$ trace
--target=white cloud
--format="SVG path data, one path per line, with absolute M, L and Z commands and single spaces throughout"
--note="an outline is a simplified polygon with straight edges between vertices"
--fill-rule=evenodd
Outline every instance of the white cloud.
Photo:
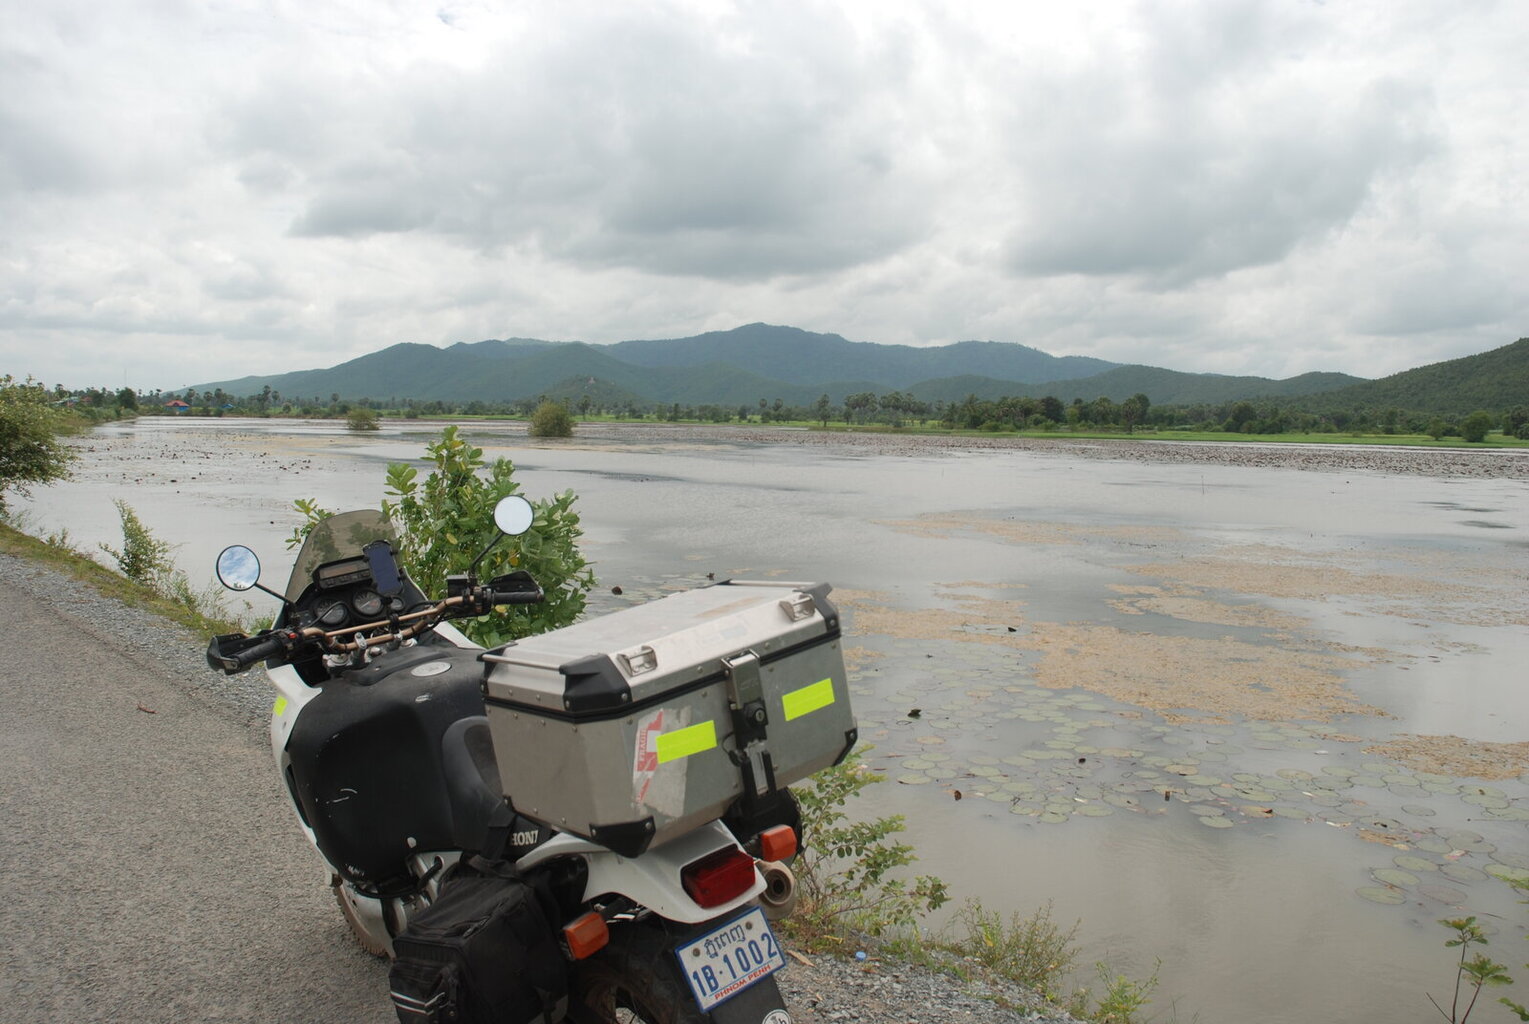
M 1529 94 L 1516 70 L 1529 30 L 1521 5 L 1197 0 L 1159 4 L 732 3 L 563 4 L 554 9 L 481 3 L 194 6 L 168 0 L 107 6 L 60 2 L 10 13 L 0 67 L 0 369 L 85 385 L 97 367 L 141 385 L 175 385 L 289 367 L 328 365 L 398 341 L 453 342 L 512 335 L 602 341 L 685 334 L 763 319 L 870 341 L 925 344 L 979 337 L 1183 369 L 1281 376 L 1321 368 L 1376 375 L 1504 344 L 1525 333 L 1529 303 L 1515 270 L 1529 262 L 1521 114 Z

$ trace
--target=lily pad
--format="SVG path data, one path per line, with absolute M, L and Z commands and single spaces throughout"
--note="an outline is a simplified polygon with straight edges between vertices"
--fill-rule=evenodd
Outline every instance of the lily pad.
M 1426 897 L 1451 906 L 1463 905 L 1467 898 L 1467 894 L 1461 890 L 1446 886 L 1438 885 L 1424 885 L 1419 887 L 1418 892 Z
M 1191 813 L 1201 817 L 1208 816 L 1221 816 L 1225 814 L 1224 809 L 1218 807 L 1207 805 L 1194 805 L 1189 808 Z
M 1099 803 L 1090 803 L 1088 804 L 1080 804 L 1074 807 L 1072 813 L 1077 816 L 1096 817 L 1108 816 L 1113 814 L 1113 808 L 1105 804 Z
M 1378 881 L 1391 885 L 1401 887 L 1409 887 L 1418 884 L 1420 880 L 1417 876 L 1409 872 L 1398 869 L 1378 869 L 1371 872 L 1372 876 Z
M 1353 769 L 1340 766 L 1324 766 L 1321 773 L 1338 778 L 1351 778 L 1360 773 Z
M 1529 885 L 1529 869 L 1520 868 L 1502 864 L 1494 863 L 1485 866 L 1484 871 L 1489 875 L 1511 884 Z
M 1414 872 L 1428 872 L 1435 871 L 1439 868 L 1434 862 L 1418 857 L 1404 854 L 1393 858 L 1393 862 L 1399 868 Z
M 1299 808 L 1283 805 L 1274 807 L 1274 814 L 1281 817 L 1296 820 L 1304 820 L 1310 816 L 1307 813 Z
M 1233 828 L 1235 823 L 1223 816 L 1202 816 L 1197 819 L 1202 824 L 1214 828 Z
M 1519 821 L 1529 821 L 1529 811 L 1519 807 L 1509 807 L 1509 808 L 1497 810 L 1488 810 L 1488 813 L 1494 818 L 1502 820 Z
M 1425 836 L 1416 840 L 1413 844 L 1417 849 L 1436 854 L 1449 854 L 1454 848 L 1447 840 L 1434 836 Z
M 1456 863 L 1443 865 L 1440 870 L 1442 874 L 1456 881 L 1465 882 L 1483 881 L 1488 877 L 1485 873 L 1473 867 Z
M 1403 812 L 1414 816 L 1425 817 L 1430 817 L 1435 815 L 1436 811 L 1432 808 L 1422 805 L 1404 805 L 1402 808 Z
M 930 783 L 932 780 L 926 775 L 915 773 L 908 773 L 898 777 L 897 782 L 904 785 L 922 785 Z
M 1379 887 L 1362 887 L 1355 890 L 1357 895 L 1364 899 L 1378 904 L 1397 905 L 1404 903 L 1406 899 L 1405 894 L 1395 889 Z
M 1067 822 L 1070 819 L 1068 814 L 1047 810 L 1039 816 L 1038 820 L 1045 823 L 1058 824 Z
M 1509 807 L 1509 801 L 1499 797 L 1476 793 L 1472 793 L 1463 797 L 1463 802 L 1488 809 L 1500 810 Z
M 1491 859 L 1496 862 L 1508 866 L 1529 870 L 1529 854 L 1520 853 L 1511 851 L 1498 850 L 1491 854 Z

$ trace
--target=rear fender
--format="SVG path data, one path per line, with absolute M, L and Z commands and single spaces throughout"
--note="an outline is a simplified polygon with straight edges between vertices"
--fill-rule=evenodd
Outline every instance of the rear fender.
M 567 833 L 558 834 L 517 861 L 517 867 L 524 871 L 561 856 L 578 856 L 585 860 L 589 872 L 583 899 L 584 903 L 606 894 L 620 894 L 674 923 L 697 924 L 722 916 L 752 902 L 765 888 L 765 883 L 756 866 L 753 886 L 731 902 L 714 908 L 701 908 L 684 890 L 680 872 L 685 866 L 717 850 L 738 845 L 728 828 L 715 820 L 660 847 L 651 848 L 638 858 L 625 858 L 590 841 Z

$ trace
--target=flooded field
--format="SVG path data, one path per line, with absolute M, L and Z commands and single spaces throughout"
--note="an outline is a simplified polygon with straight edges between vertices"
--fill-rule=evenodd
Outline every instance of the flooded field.
M 844 612 L 866 759 L 888 782 L 871 790 L 869 812 L 905 814 L 924 869 L 1007 914 L 1054 901 L 1057 920 L 1081 919 L 1084 957 L 1143 978 L 1161 960 L 1158 1019 L 1282 1022 L 1425 1020 L 1454 984 L 1439 917 L 1475 914 L 1498 934 L 1489 951 L 1514 966 L 1529 959 L 1528 914 L 1507 882 L 1529 874 L 1529 485 L 1523 474 L 1485 475 L 1463 457 L 1458 472 L 1387 472 L 1388 452 L 1359 467 L 1320 456 L 1240 466 L 1174 454 L 1171 460 L 1057 446 L 976 450 L 935 445 L 775 444 L 674 431 L 587 428 L 571 442 L 530 445 L 518 425 L 468 428 L 490 456 L 509 456 L 531 496 L 576 490 L 603 610 L 726 576 L 831 581 Z M 15 502 L 36 534 L 66 529 L 75 545 L 121 544 L 113 498 L 126 499 L 199 582 L 224 544 L 246 542 L 282 577 L 298 496 L 338 509 L 378 504 L 386 462 L 417 457 L 434 427 L 350 436 L 333 423 L 147 420 L 104 428 L 83 440 L 76 478 Z M 1471 1019 L 1509 1020 L 1493 996 Z M 1509 993 L 1529 999 L 1529 977 Z

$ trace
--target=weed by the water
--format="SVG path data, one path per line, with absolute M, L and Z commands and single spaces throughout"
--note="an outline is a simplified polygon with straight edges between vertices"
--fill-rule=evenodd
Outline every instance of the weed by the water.
M 1457 966 L 1453 993 L 1448 1011 L 1429 993 L 1429 1000 L 1449 1024 L 1464 1024 L 1470 1016 L 1483 987 L 1512 984 L 1512 978 L 1507 975 L 1505 966 L 1480 953 L 1468 957 L 1469 950 L 1474 946 L 1485 946 L 1489 944 L 1484 932 L 1474 916 L 1455 919 L 1442 919 L 1439 923 L 1455 932 L 1455 937 L 1445 942 L 1446 948 L 1459 948 L 1460 954 Z M 1468 1000 L 1462 1010 L 1461 999 L 1468 994 Z
M 978 899 L 969 899 L 955 917 L 952 927 L 964 930 L 951 941 L 951 949 L 1020 984 L 1053 998 L 1059 982 L 1073 967 L 1077 953 L 1074 942 L 1079 922 L 1064 930 L 1052 918 L 1053 904 L 1049 901 L 1027 918 L 1015 912 L 1006 923 L 997 912 L 987 911 Z

